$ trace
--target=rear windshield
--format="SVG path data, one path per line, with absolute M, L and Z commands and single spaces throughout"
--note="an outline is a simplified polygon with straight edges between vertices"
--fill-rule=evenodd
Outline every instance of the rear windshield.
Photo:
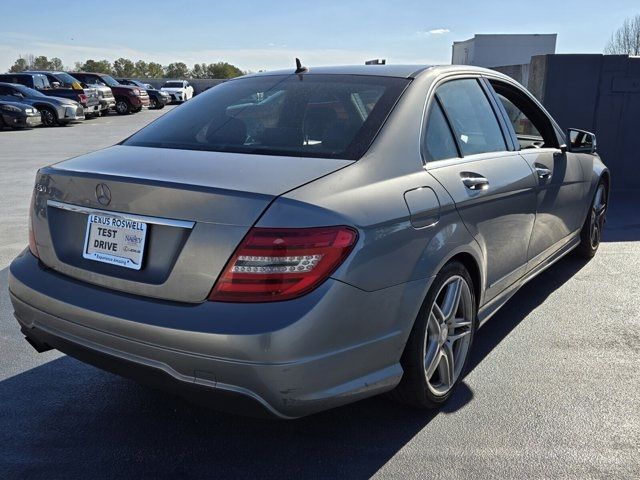
M 184 87 L 184 86 L 183 82 L 173 82 L 169 81 L 164 83 L 163 87 L 172 88 L 180 88 Z
M 169 113 L 125 141 L 124 145 L 276 155 L 359 159 L 367 149 L 409 81 L 401 78 L 368 76 L 307 74 L 301 76 L 293 75 L 248 77 L 226 82 L 211 89 Z

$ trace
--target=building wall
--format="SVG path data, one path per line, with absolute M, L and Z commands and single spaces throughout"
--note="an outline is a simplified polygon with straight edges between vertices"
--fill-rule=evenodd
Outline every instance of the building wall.
M 452 64 L 466 64 L 490 68 L 502 66 L 529 64 L 532 56 L 555 53 L 557 34 L 479 34 L 468 40 L 460 42 L 454 42 L 452 50 Z
M 612 172 L 612 186 L 617 189 L 639 189 L 636 175 L 640 167 L 640 156 L 637 152 L 638 136 L 640 129 L 640 57 L 631 57 L 624 55 L 547 55 L 534 58 L 529 77 L 529 88 L 539 98 L 563 129 L 571 127 L 588 130 L 596 134 L 598 142 L 598 151 Z

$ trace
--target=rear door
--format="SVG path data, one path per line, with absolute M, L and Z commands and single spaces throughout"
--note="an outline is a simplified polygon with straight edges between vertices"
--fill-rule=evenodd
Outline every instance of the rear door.
M 534 171 L 536 183 L 536 218 L 528 251 L 529 269 L 535 268 L 542 261 L 561 247 L 570 239 L 569 235 L 581 228 L 585 215 L 585 196 L 588 190 L 584 168 L 577 155 L 562 151 L 560 147 L 561 141 L 556 128 L 548 116 L 527 93 L 514 84 L 496 79 L 489 79 L 488 83 L 494 92 L 502 114 L 508 121 L 508 126 L 519 153 Z
M 445 187 L 454 200 L 465 225 L 477 240 L 485 255 L 486 285 L 485 301 L 489 300 L 505 289 L 525 273 L 527 260 L 527 251 L 535 216 L 535 181 L 531 169 L 525 160 L 513 150 L 512 140 L 505 135 L 503 120 L 497 114 L 497 108 L 484 84 L 477 78 L 454 78 L 439 85 L 431 102 L 423 144 L 427 170 Z

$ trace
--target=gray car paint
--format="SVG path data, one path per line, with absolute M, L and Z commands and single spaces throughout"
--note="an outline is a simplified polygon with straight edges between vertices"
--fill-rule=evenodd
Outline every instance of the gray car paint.
M 366 154 L 356 162 L 316 159 L 302 159 L 125 147 L 115 147 L 40 171 L 34 209 L 36 238 L 42 261 L 49 269 L 38 268 L 38 261 L 26 251 L 11 266 L 9 283 L 17 318 L 30 336 L 61 339 L 162 372 L 180 385 L 197 384 L 216 390 L 233 391 L 252 398 L 274 415 L 294 418 L 392 389 L 401 378 L 400 356 L 416 315 L 436 273 L 453 257 L 466 263 L 474 280 L 481 321 L 490 317 L 520 286 L 577 244 L 577 225 L 581 225 L 599 178 L 609 174 L 597 155 L 566 155 L 581 168 L 569 168 L 569 177 L 555 174 L 558 184 L 542 188 L 537 185 L 526 154 L 507 152 L 423 164 L 420 148 L 424 117 L 436 84 L 449 76 L 492 76 L 511 82 L 507 77 L 486 70 L 467 67 L 356 67 L 313 69 L 312 73 L 379 74 L 414 78 Z M 196 222 L 166 281 L 161 285 L 129 281 L 69 266 L 56 258 L 47 223 L 49 200 L 104 210 L 95 200 L 94 189 L 98 182 L 107 182 L 113 193 L 112 211 Z M 261 304 L 233 304 L 202 301 L 233 250 L 252 224 L 263 227 L 302 227 L 343 224 L 357 227 L 360 236 L 352 253 L 324 284 L 305 296 L 290 301 Z M 556 235 L 540 262 L 528 269 L 527 235 L 536 231 L 536 208 L 547 207 L 539 238 L 549 229 Z M 472 168 L 490 179 L 490 192 L 470 195 L 460 190 L 459 170 Z

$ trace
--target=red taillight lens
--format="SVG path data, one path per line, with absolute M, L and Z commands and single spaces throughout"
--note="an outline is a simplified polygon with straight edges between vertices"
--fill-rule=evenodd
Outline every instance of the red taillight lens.
M 305 294 L 317 287 L 337 268 L 351 251 L 357 239 L 357 233 L 354 229 L 344 226 L 291 229 L 252 228 L 242 242 L 228 263 L 209 296 L 209 300 L 231 302 L 265 302 L 291 299 Z
M 79 99 L 81 104 L 86 105 L 87 103 L 87 95 L 85 94 L 79 94 Z
M 32 196 L 31 203 L 29 211 L 28 220 L 28 234 L 29 250 L 34 256 L 39 258 L 39 256 L 35 239 L 33 227 L 33 214 L 35 203 L 35 192 Z

